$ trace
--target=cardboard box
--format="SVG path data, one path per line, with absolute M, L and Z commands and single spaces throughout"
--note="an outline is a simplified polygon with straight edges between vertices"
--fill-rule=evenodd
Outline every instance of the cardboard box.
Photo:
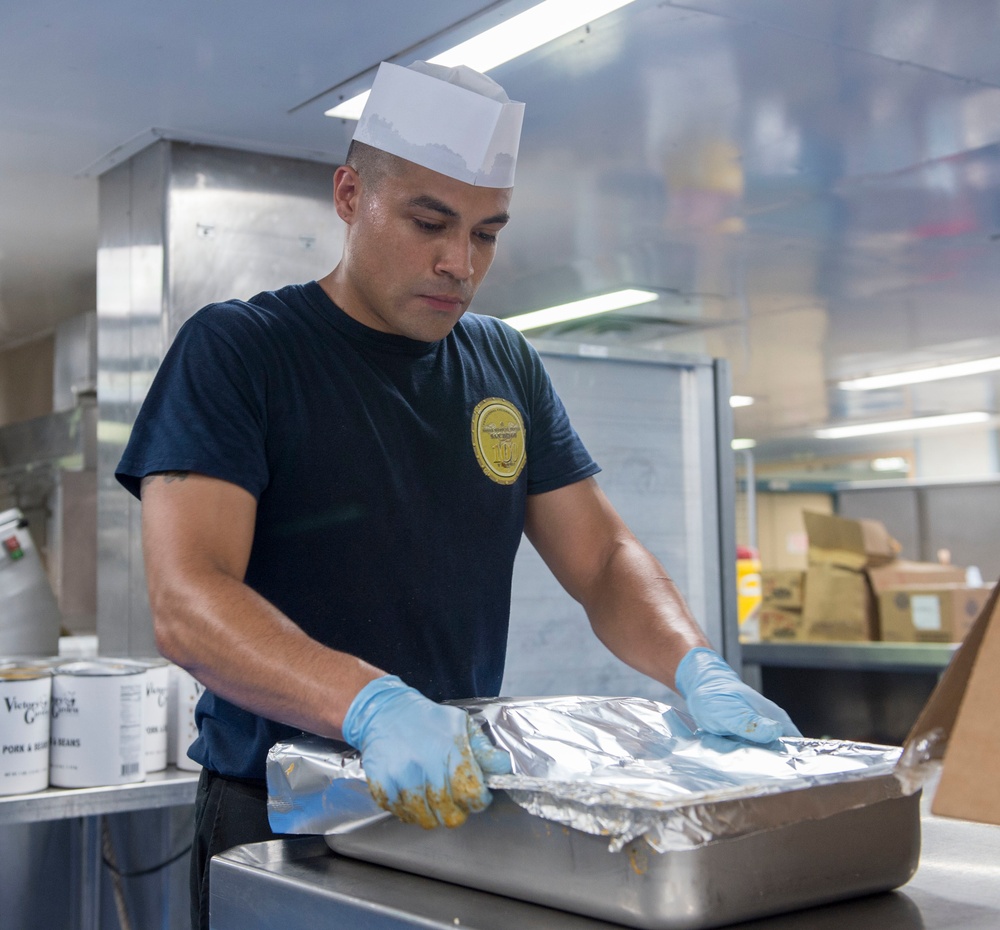
M 868 568 L 867 573 L 876 594 L 889 589 L 906 587 L 916 585 L 945 585 L 965 583 L 966 573 L 964 568 L 936 563 L 927 563 L 904 560 L 896 560 L 887 564 Z
M 803 511 L 808 540 L 809 566 L 806 575 L 803 602 L 803 619 L 806 639 L 824 641 L 866 641 L 879 639 L 877 602 L 867 571 L 893 562 L 900 548 L 881 522 L 873 520 L 854 520 L 828 514 Z
M 867 573 L 827 563 L 816 563 L 809 566 L 806 576 L 803 615 L 804 638 L 808 640 L 829 641 L 863 641 L 879 639 L 877 608 Z
M 763 570 L 761 574 L 761 590 L 763 606 L 773 608 L 785 610 L 790 609 L 801 610 L 803 606 L 805 572 L 800 570 Z
M 943 758 L 941 774 L 931 807 L 934 814 L 1000 825 L 1000 727 L 996 726 L 997 710 L 1000 706 L 1000 592 L 999 585 L 994 588 L 971 630 L 942 675 L 935 689 L 909 734 L 903 758 L 904 766 L 923 745 L 929 746 L 932 758 Z
M 856 571 L 860 571 L 871 566 L 883 565 L 894 560 L 900 550 L 898 542 L 893 539 L 881 522 L 874 520 L 853 520 L 833 515 L 804 511 L 803 515 L 808 538 L 808 560 L 810 564 L 830 564 Z
M 805 634 L 802 612 L 798 610 L 770 607 L 765 604 L 760 607 L 757 613 L 757 621 L 760 641 L 773 642 L 790 642 L 803 641 Z
M 890 588 L 878 593 L 881 637 L 884 641 L 899 642 L 959 642 L 963 640 L 988 599 L 990 588 L 954 584 L 945 586 L 917 585 L 904 588 Z

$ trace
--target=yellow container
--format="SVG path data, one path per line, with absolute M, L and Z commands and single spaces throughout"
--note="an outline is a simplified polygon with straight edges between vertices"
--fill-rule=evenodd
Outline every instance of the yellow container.
M 761 560 L 754 558 L 737 559 L 738 622 L 742 625 L 760 603 L 762 599 L 761 568 Z

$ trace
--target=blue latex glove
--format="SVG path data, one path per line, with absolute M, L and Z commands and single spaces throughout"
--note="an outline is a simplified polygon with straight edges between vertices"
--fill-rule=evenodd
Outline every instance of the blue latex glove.
M 348 710 L 343 727 L 344 740 L 361 752 L 362 762 L 373 797 L 379 805 L 406 822 L 416 823 L 428 829 L 442 825 L 455 828 L 466 820 L 468 813 L 484 810 L 492 800 L 483 776 L 511 772 L 509 755 L 495 748 L 463 709 L 435 703 L 391 674 L 372 681 L 358 693 Z
M 734 736 L 758 743 L 768 743 L 782 736 L 802 736 L 783 709 L 745 684 L 719 654 L 708 648 L 698 647 L 689 651 L 682 659 L 677 668 L 675 677 L 676 689 L 686 701 L 689 711 L 700 728 L 710 733 L 723 736 Z

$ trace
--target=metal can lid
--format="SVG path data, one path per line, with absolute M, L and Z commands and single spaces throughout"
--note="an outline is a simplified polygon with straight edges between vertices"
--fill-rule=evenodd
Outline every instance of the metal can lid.
M 36 680 L 51 677 L 52 670 L 48 668 L 32 665 L 17 665 L 11 664 L 0 667 L 0 681 L 19 681 Z
M 110 661 L 137 665 L 145 669 L 167 667 L 173 664 L 168 660 L 160 656 L 142 656 L 144 657 L 111 658 L 106 661 Z
M 24 655 L 12 656 L 11 655 L 0 657 L 0 668 L 16 668 L 25 667 L 52 668 L 69 660 L 63 657 L 55 656 L 31 655 Z
M 54 669 L 55 676 L 98 677 L 107 677 L 145 674 L 146 669 L 141 665 L 123 660 L 111 660 L 89 659 L 69 662 L 58 666 Z

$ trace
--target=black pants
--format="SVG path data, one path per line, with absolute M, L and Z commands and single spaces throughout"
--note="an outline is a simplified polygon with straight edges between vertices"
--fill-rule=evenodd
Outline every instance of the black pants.
M 282 836 L 272 832 L 267 819 L 267 793 L 265 783 L 227 778 L 203 768 L 199 781 L 195 803 L 195 831 L 192 849 L 190 881 L 192 930 L 209 930 L 209 865 L 212 856 L 238 845 L 280 838 Z

